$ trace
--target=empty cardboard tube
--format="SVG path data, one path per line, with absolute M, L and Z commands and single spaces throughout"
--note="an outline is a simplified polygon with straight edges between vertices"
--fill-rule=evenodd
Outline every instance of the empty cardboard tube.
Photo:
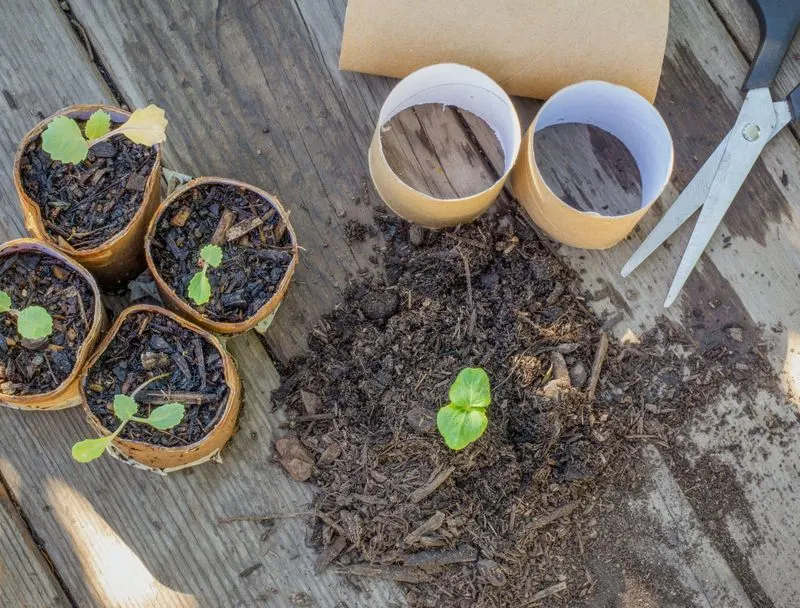
M 671 176 L 674 155 L 671 135 L 661 115 L 645 98 L 628 88 L 600 81 L 587 81 L 567 87 L 555 94 L 543 105 L 525 136 L 519 160 L 512 173 L 511 184 L 516 197 L 536 224 L 553 239 L 570 246 L 588 249 L 604 249 L 615 245 L 627 236 L 664 190 Z M 596 126 L 617 137 L 628 149 L 636 162 L 641 176 L 642 199 L 639 210 L 626 214 L 612 216 L 578 210 L 559 198 L 544 181 L 536 163 L 533 141 L 536 132 L 551 125 L 576 123 Z
M 219 353 L 222 360 L 225 381 L 228 387 L 228 397 L 213 427 L 202 439 L 190 445 L 175 447 L 165 447 L 138 441 L 117 438 L 112 441 L 113 448 L 120 454 L 147 469 L 156 472 L 166 472 L 200 464 L 217 456 L 236 430 L 241 403 L 241 384 L 234 360 L 216 337 L 209 332 L 160 307 L 151 305 L 135 305 L 124 310 L 116 320 L 108 333 L 86 366 L 80 378 L 79 388 L 83 408 L 90 426 L 101 436 L 108 436 L 112 433 L 105 427 L 90 409 L 86 395 L 86 385 L 90 369 L 96 364 L 115 337 L 125 320 L 130 316 L 142 313 L 149 313 L 166 316 L 183 327 L 198 334 L 201 338 L 211 343 Z
M 430 228 L 441 228 L 469 222 L 483 213 L 494 201 L 503 187 L 517 158 L 521 141 L 521 131 L 518 116 L 510 99 L 500 86 L 480 71 L 458 64 L 439 64 L 418 70 L 397 84 L 383 104 L 369 150 L 369 166 L 372 179 L 378 194 L 391 209 L 403 218 Z M 502 176 L 488 188 L 474 195 L 453 199 L 441 199 L 422 193 L 403 182 L 390 167 L 384 153 L 381 138 L 382 127 L 400 112 L 414 106 L 431 103 L 453 106 L 469 111 L 484 120 L 494 131 L 504 151 L 504 167 Z
M 23 395 L 3 395 L 0 404 L 14 409 L 55 411 L 79 405 L 81 401 L 79 390 L 79 377 L 108 323 L 106 312 L 101 300 L 101 294 L 94 277 L 83 267 L 59 251 L 35 239 L 21 238 L 6 243 L 0 246 L 0 257 L 23 253 L 35 253 L 55 258 L 80 275 L 90 286 L 94 299 L 94 307 L 91 325 L 76 355 L 76 361 L 70 374 L 59 386 L 47 393 Z
M 223 335 L 237 335 L 255 329 L 263 333 L 271 322 L 286 295 L 299 259 L 299 249 L 296 234 L 289 218 L 289 213 L 282 205 L 276 196 L 249 184 L 231 179 L 215 177 L 202 177 L 193 179 L 169 195 L 155 211 L 149 225 L 145 239 L 145 256 L 147 265 L 153 277 L 160 295 L 166 305 L 206 330 Z M 209 184 L 217 184 L 230 185 L 251 191 L 267 201 L 274 207 L 286 224 L 292 248 L 292 258 L 272 297 L 252 316 L 240 322 L 216 321 L 208 317 L 191 305 L 185 296 L 176 292 L 164 279 L 160 274 L 153 258 L 153 249 L 152 244 L 159 220 L 176 201 L 187 202 L 182 198 L 190 189 Z
M 570 84 L 587 80 L 602 80 L 628 86 L 652 101 L 656 94 L 666 45 L 669 17 L 669 0 L 424 0 L 348 0 L 340 59 L 341 69 L 401 78 L 426 65 L 453 62 L 472 66 L 484 72 L 512 94 L 544 99 Z
M 31 235 L 68 255 L 95 275 L 100 283 L 107 288 L 115 288 L 125 283 L 140 273 L 145 265 L 142 245 L 148 221 L 160 200 L 160 182 L 162 151 L 160 145 L 156 145 L 157 155 L 153 168 L 148 177 L 140 206 L 128 224 L 114 236 L 97 247 L 86 249 L 76 249 L 48 232 L 43 222 L 39 205 L 28 195 L 23 186 L 21 170 L 24 153 L 30 142 L 38 138 L 53 119 L 59 116 L 66 116 L 85 121 L 94 111 L 101 109 L 109 113 L 115 123 L 124 122 L 130 117 L 130 113 L 119 108 L 101 104 L 71 106 L 61 110 L 37 124 L 22 140 L 16 154 L 13 170 L 13 179 L 22 210 L 25 227 Z

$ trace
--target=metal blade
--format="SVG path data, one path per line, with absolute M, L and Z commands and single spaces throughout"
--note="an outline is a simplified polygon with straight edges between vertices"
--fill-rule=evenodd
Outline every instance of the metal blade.
M 725 150 L 730 138 L 729 132 L 674 202 L 659 222 L 648 235 L 621 270 L 621 276 L 626 277 L 632 272 L 674 233 L 705 201 Z M 768 142 L 787 124 L 791 121 L 791 111 L 786 100 L 773 103 L 777 120 L 769 136 Z
M 728 134 L 709 157 L 695 176 L 674 202 L 659 222 L 648 235 L 621 270 L 621 276 L 626 277 L 634 270 L 662 244 L 690 217 L 703 205 L 726 148 L 731 134 Z
M 749 90 L 736 122 L 727 139 L 727 144 L 697 222 L 663 306 L 668 307 L 674 302 L 721 221 L 773 132 L 777 119 L 775 108 L 768 88 Z

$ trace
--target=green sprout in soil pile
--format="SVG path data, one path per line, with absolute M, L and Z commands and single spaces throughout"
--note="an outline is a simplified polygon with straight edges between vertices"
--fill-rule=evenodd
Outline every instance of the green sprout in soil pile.
M 44 307 L 36 305 L 32 306 L 28 306 L 20 310 L 13 308 L 10 296 L 5 291 L 0 291 L 0 312 L 7 312 L 16 318 L 17 324 L 17 330 L 22 337 L 31 340 L 37 340 L 46 338 L 52 334 L 53 328 L 53 321 L 51 316 Z
M 135 400 L 136 394 L 150 383 L 165 377 L 170 374 L 163 374 L 149 379 L 133 391 L 130 396 L 122 394 L 114 395 L 113 410 L 120 423 L 116 430 L 110 435 L 102 438 L 82 440 L 72 446 L 72 458 L 81 463 L 87 463 L 100 457 L 106 449 L 130 421 L 146 424 L 158 430 L 165 431 L 177 426 L 183 420 L 185 413 L 185 407 L 183 403 L 174 402 L 165 404 L 154 409 L 146 419 L 136 416 L 139 406 Z
M 201 248 L 198 263 L 202 268 L 192 278 L 188 286 L 188 295 L 194 302 L 198 306 L 206 304 L 210 300 L 211 294 L 211 286 L 207 276 L 208 267 L 217 268 L 222 263 L 223 251 L 218 245 L 208 244 Z
M 165 129 L 167 125 L 164 110 L 152 104 L 145 108 L 134 111 L 125 123 L 111 130 L 111 116 L 103 110 L 98 110 L 93 113 L 85 124 L 83 134 L 77 121 L 66 116 L 59 116 L 53 119 L 42 134 L 42 148 L 54 160 L 66 163 L 78 163 L 86 160 L 90 148 L 97 143 L 111 138 L 117 135 L 123 135 L 136 144 L 151 146 L 161 143 L 166 139 Z
M 490 380 L 486 372 L 481 368 L 466 368 L 461 370 L 449 390 L 450 403 L 440 409 L 437 415 L 437 426 L 448 447 L 453 450 L 460 450 L 481 437 L 488 426 L 488 418 L 485 412 L 491 402 Z

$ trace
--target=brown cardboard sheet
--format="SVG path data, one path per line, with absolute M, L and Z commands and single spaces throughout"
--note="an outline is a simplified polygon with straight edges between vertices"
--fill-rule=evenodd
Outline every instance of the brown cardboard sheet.
M 341 69 L 401 78 L 425 66 L 440 63 L 458 63 L 471 66 L 485 73 L 511 94 L 544 99 L 568 85 L 585 80 L 602 80 L 632 88 L 651 102 L 655 98 L 665 49 L 669 16 L 669 0 L 348 0 L 340 62 Z

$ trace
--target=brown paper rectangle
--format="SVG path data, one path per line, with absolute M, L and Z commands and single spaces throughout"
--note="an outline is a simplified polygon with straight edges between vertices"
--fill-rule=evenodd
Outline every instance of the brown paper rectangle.
M 565 86 L 584 80 L 602 80 L 627 86 L 651 101 L 655 98 L 665 49 L 669 15 L 669 0 L 348 0 L 340 62 L 341 69 L 401 78 L 427 65 L 452 62 L 468 65 L 484 72 L 511 94 L 545 99 Z

